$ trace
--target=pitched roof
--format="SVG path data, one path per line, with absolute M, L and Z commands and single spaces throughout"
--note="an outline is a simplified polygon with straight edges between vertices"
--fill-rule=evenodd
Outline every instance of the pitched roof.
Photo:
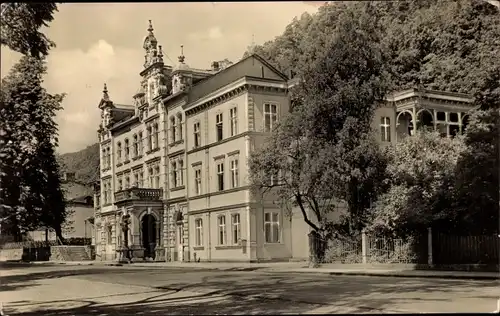
M 201 80 L 192 86 L 192 87 L 189 91 L 189 102 L 195 101 L 210 93 L 219 89 L 245 76 L 251 76 L 258 77 L 265 76 L 265 78 L 285 81 L 289 80 L 286 76 L 270 64 L 263 58 L 256 54 L 252 54 L 232 65 L 211 76 Z M 255 60 L 257 64 L 266 68 L 271 71 L 271 74 L 263 72 L 255 67 Z

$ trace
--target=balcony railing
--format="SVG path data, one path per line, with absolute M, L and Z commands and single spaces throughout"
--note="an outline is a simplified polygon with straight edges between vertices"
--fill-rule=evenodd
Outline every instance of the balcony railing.
M 137 188 L 131 188 L 122 190 L 115 193 L 115 201 L 120 202 L 132 200 L 149 201 L 160 201 L 162 197 L 163 193 L 163 189 Z

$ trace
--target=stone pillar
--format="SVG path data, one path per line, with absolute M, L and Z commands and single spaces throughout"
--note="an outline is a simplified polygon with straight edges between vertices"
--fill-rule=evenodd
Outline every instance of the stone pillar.
M 365 229 L 364 231 L 363 229 L 361 239 L 362 237 L 362 263 L 365 264 L 367 263 L 368 251 L 368 242 L 367 235 Z
M 428 265 L 432 265 L 433 263 L 433 251 L 432 234 L 432 230 L 429 226 L 428 231 L 428 236 L 427 240 L 428 250 Z

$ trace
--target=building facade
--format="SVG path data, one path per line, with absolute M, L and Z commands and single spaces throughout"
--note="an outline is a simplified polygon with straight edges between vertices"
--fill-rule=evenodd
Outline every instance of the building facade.
M 128 239 L 134 257 L 141 260 L 174 261 L 253 261 L 303 259 L 308 257 L 309 248 L 307 238 L 309 228 L 298 211 L 289 216 L 271 199 L 261 199 L 252 195 L 249 186 L 247 159 L 255 147 L 262 144 L 280 117 L 288 112 L 290 103 L 288 91 L 298 80 L 290 80 L 259 56 L 251 55 L 234 64 L 227 61 L 212 63 L 211 69 L 196 69 L 188 66 L 182 53 L 176 65 L 164 64 L 162 48 L 158 45 L 151 23 L 144 41 L 145 60 L 138 89 L 131 105 L 116 104 L 111 99 L 106 85 L 99 106 L 102 121 L 98 132 L 101 153 L 100 180 L 95 199 L 95 240 L 97 260 L 115 260 L 124 239 L 121 223 L 123 215 L 128 214 L 131 220 L 128 232 Z M 406 136 L 414 134 L 414 128 L 433 128 L 448 136 L 463 132 L 467 122 L 467 114 L 472 108 L 472 97 L 461 94 L 412 89 L 391 95 L 385 104 L 376 110 L 373 125 L 380 134 L 381 144 L 394 143 Z
M 111 99 L 106 86 L 99 106 L 102 120 L 98 133 L 101 155 L 100 186 L 96 195 L 96 258 L 103 260 L 114 260 L 124 239 L 120 224 L 123 214 L 129 214 L 131 219 L 128 240 L 135 257 L 148 260 L 191 261 L 241 260 L 247 261 L 293 258 L 290 221 L 284 219 L 283 212 L 272 203 L 262 203 L 253 197 L 249 189 L 247 159 L 254 147 L 263 141 L 282 114 L 288 111 L 289 103 L 287 78 L 259 56 L 252 55 L 234 64 L 227 61 L 213 62 L 211 69 L 196 69 L 188 66 L 182 53 L 176 65 L 166 65 L 163 60 L 163 54 L 150 25 L 143 47 L 145 51 L 144 67 L 140 74 L 142 79 L 132 105 L 115 104 Z
M 63 236 L 65 239 L 72 238 L 78 238 L 93 239 L 94 230 L 93 226 L 94 208 L 94 193 L 91 185 L 76 180 L 74 172 L 65 172 L 62 177 L 62 188 L 65 194 L 65 198 L 67 202 L 66 206 L 69 212 L 69 215 L 63 228 Z M 31 239 L 37 241 L 57 241 L 55 231 L 52 229 L 41 228 L 28 233 Z

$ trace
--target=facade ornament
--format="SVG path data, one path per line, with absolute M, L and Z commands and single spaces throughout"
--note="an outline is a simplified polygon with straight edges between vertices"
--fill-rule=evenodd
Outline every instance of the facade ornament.
M 181 45 L 181 54 L 182 55 L 178 56 L 178 59 L 179 63 L 184 64 L 185 56 L 183 54 L 183 45 Z
M 108 96 L 107 84 L 105 83 L 104 82 L 103 95 L 102 99 L 105 101 L 110 101 L 109 94 Z

